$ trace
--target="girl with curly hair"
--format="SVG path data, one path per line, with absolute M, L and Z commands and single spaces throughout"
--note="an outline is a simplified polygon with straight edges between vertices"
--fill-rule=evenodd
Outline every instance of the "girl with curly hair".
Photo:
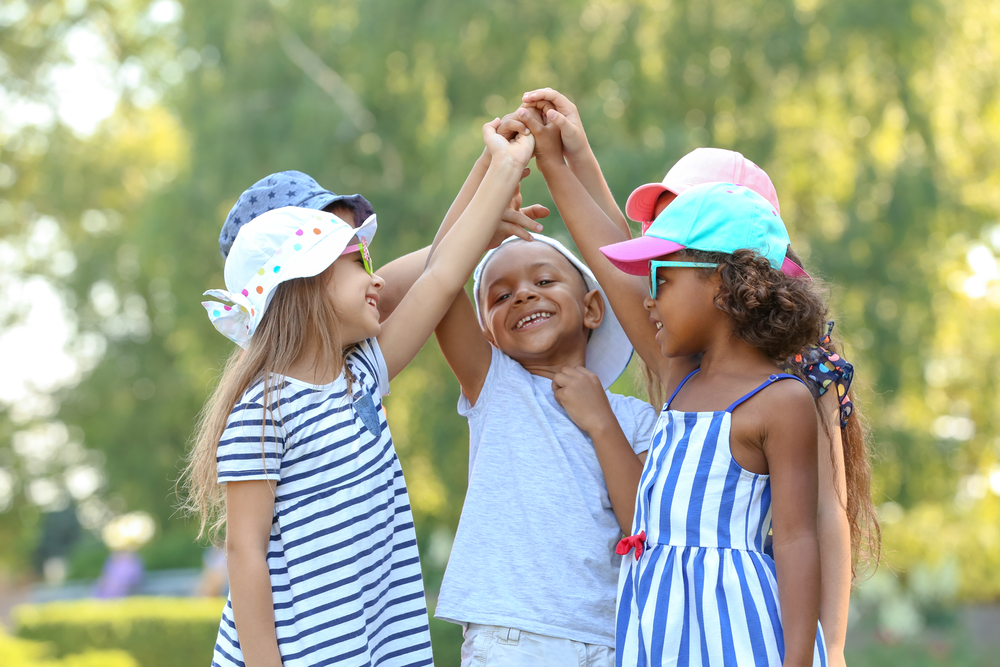
M 601 248 L 613 265 L 630 275 L 650 275 L 649 297 L 643 305 L 654 325 L 663 360 L 701 355 L 701 365 L 686 375 L 666 402 L 639 485 L 633 535 L 621 543 L 636 556 L 625 560 L 620 583 L 616 646 L 623 664 L 657 664 L 688 660 L 695 664 L 826 665 L 826 651 L 819 620 L 820 577 L 817 520 L 817 420 L 812 395 L 798 376 L 782 372 L 782 362 L 820 337 L 827 313 L 823 298 L 807 278 L 782 272 L 789 237 L 772 204 L 747 188 L 726 183 L 696 186 L 678 198 L 641 238 Z M 765 552 L 764 542 L 774 523 L 773 558 Z M 667 363 L 649 366 L 669 372 Z
M 783 372 L 784 361 L 821 337 L 827 306 L 809 277 L 782 272 L 789 239 L 775 207 L 750 189 L 728 183 L 695 186 L 675 199 L 640 238 L 584 252 L 593 268 L 606 276 L 609 300 L 644 361 L 673 392 L 662 412 L 639 480 L 632 535 L 622 540 L 618 552 L 633 554 L 622 561 L 616 626 L 616 658 L 618 665 L 826 665 L 826 650 L 819 620 L 820 576 L 817 525 L 817 415 L 812 394 L 797 376 Z M 536 139 L 536 161 L 569 228 L 588 227 L 579 220 L 609 220 L 561 157 L 558 134 L 522 114 Z M 688 360 L 700 354 L 700 365 L 678 381 L 676 360 Z M 773 525 L 773 557 L 765 552 L 765 540 Z M 647 298 L 637 299 L 638 289 L 649 289 Z
M 820 612 L 830 667 L 843 667 L 850 590 L 859 571 L 880 561 L 880 531 L 871 495 L 871 457 L 868 443 L 869 431 L 851 385 L 855 370 L 842 356 L 840 344 L 831 337 L 833 322 L 827 322 L 822 336 L 780 363 L 784 369 L 801 377 L 812 392 L 819 418 L 818 439 L 819 494 L 818 525 L 821 556 Z M 562 154 L 563 160 L 538 162 L 553 165 L 589 193 L 600 210 L 583 217 L 566 217 L 567 225 L 582 253 L 603 284 L 627 281 L 628 277 L 614 269 L 597 248 L 631 238 L 625 218 L 611 194 L 591 150 L 577 108 L 565 96 L 551 89 L 538 89 L 524 94 L 524 110 L 518 116 L 533 128 L 537 153 Z M 698 148 L 684 156 L 668 171 L 662 182 L 642 185 L 630 195 L 625 211 L 646 230 L 677 196 L 698 183 L 730 182 L 748 187 L 766 199 L 780 216 L 778 197 L 766 172 L 736 151 L 714 148 Z M 636 317 L 633 340 L 646 339 L 646 350 L 636 342 L 643 383 L 651 404 L 660 408 L 668 394 L 689 372 L 700 365 L 700 355 L 670 359 L 666 386 L 644 360 L 647 356 L 661 357 L 649 319 Z M 644 288 L 641 284 L 609 294 L 616 308 L 635 309 L 642 303 Z M 789 246 L 783 266 L 790 274 L 806 276 L 802 263 Z M 544 127 L 525 112 L 537 110 L 549 122 Z

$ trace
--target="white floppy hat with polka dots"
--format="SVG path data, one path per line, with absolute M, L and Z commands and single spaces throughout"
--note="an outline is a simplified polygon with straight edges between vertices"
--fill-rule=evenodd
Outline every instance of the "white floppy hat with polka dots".
M 285 207 L 266 212 L 244 225 L 239 231 L 226 260 L 224 273 L 227 290 L 208 290 L 204 295 L 215 297 L 225 302 L 206 301 L 202 302 L 214 327 L 243 348 L 247 347 L 278 285 L 289 280 L 314 276 L 324 271 L 339 257 L 355 238 L 367 246 L 378 228 L 374 213 L 357 229 L 331 213 L 298 207 Z

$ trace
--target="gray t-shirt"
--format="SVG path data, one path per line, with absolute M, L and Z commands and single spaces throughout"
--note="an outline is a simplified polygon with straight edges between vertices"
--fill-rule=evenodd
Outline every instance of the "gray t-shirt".
M 462 395 L 457 409 L 470 423 L 469 485 L 460 522 L 441 589 L 435 615 L 443 620 L 510 627 L 538 634 L 611 647 L 615 646 L 615 601 L 620 558 L 614 551 L 621 534 L 591 439 L 576 426 L 554 397 L 549 379 L 534 375 L 494 347 L 490 369 L 475 407 Z M 607 392 L 611 407 L 636 454 L 646 451 L 657 416 L 655 410 L 644 401 Z

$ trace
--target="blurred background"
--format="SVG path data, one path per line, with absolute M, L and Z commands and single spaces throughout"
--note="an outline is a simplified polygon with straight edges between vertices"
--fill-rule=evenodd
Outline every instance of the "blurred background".
M 374 204 L 382 230 L 372 251 L 377 265 L 428 243 L 482 146 L 480 125 L 515 108 L 525 90 L 552 85 L 577 102 L 597 157 L 621 207 L 634 186 L 659 180 L 676 159 L 697 146 L 732 147 L 766 168 L 776 185 L 795 247 L 813 273 L 831 281 L 836 330 L 857 370 L 856 393 L 873 430 L 876 459 L 873 494 L 882 520 L 884 562 L 862 578 L 853 598 L 848 661 L 858 665 L 996 665 L 1000 604 L 1000 93 L 1000 5 L 979 0 L 598 0 L 544 3 L 515 0 L 333 1 L 7 0 L 0 5 L 0 620 L 0 662 L 6 665 L 208 665 L 225 589 L 224 560 L 195 539 L 195 524 L 175 512 L 174 483 L 195 419 L 232 344 L 214 331 L 199 303 L 203 290 L 224 285 L 217 237 L 223 219 L 241 191 L 269 172 L 298 168 L 337 193 L 361 192 Z M 461 510 L 467 470 L 467 427 L 455 410 L 459 389 L 433 341 L 396 381 L 385 405 L 409 486 L 431 611 Z M 460 629 L 434 622 L 437 665 L 457 665 Z M 525 203 L 552 203 L 538 174 L 524 182 Z M 546 232 L 569 241 L 554 209 Z M 617 389 L 635 392 L 629 377 Z

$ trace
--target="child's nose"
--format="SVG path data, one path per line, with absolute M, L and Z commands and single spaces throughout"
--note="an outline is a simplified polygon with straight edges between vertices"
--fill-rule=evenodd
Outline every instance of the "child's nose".
M 515 302 L 521 302 L 536 299 L 538 298 L 538 295 L 532 290 L 526 287 L 522 287 L 518 289 L 515 295 Z
M 646 310 L 651 312 L 655 308 L 656 301 L 650 297 L 647 296 L 643 301 L 643 305 Z
M 385 287 L 385 282 L 380 276 L 376 274 L 371 274 L 371 284 L 375 287 L 377 291 L 381 291 Z

